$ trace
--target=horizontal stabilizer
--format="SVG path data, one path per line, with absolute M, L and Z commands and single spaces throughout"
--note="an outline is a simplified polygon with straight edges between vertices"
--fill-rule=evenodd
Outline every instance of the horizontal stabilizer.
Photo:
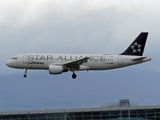
M 142 60 L 148 57 L 140 57 L 138 58 L 132 59 L 132 61 L 137 61 Z

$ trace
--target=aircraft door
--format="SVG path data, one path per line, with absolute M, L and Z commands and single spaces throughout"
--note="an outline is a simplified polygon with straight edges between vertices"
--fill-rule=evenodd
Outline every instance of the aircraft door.
M 27 64 L 28 62 L 28 57 L 29 56 L 25 55 L 23 57 L 23 64 Z
M 118 58 L 118 63 L 119 65 L 123 65 L 123 56 L 120 55 Z

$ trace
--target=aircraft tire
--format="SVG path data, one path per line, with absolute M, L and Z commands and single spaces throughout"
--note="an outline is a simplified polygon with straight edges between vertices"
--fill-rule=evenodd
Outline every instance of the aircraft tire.
M 74 79 L 76 79 L 77 75 L 75 74 L 73 74 L 72 77 Z
M 26 76 L 28 75 L 23 75 L 24 78 L 28 77 Z

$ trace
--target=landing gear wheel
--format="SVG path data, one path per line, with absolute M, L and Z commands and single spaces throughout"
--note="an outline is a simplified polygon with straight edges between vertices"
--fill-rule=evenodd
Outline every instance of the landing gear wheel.
M 74 79 L 76 79 L 77 75 L 75 74 L 73 74 L 72 77 Z
M 24 78 L 28 77 L 26 76 L 28 75 L 23 75 Z

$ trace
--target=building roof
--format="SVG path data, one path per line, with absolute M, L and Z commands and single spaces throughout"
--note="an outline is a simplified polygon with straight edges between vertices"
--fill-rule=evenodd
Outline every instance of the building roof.
M 97 108 L 89 108 L 73 109 L 68 109 L 52 110 L 42 110 L 26 111 L 18 111 L 4 112 L 0 112 L 0 115 L 15 115 L 20 114 L 18 115 L 27 114 L 39 114 L 54 113 L 65 113 L 80 112 L 88 112 L 103 111 L 110 111 L 125 110 L 136 110 L 151 109 L 160 109 L 160 105 L 150 106 L 118 106 L 120 105 L 116 106 L 116 105 L 114 106 L 103 107 Z

